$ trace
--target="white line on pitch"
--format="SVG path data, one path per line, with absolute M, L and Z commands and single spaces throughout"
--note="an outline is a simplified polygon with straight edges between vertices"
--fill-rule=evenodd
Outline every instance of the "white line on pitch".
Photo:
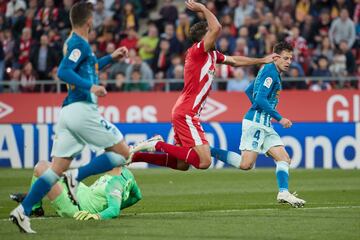
M 207 213 L 233 213 L 237 212 L 256 211 L 276 211 L 281 210 L 283 209 L 275 208 L 265 208 L 261 209 L 236 209 L 220 210 L 216 210 L 194 211 L 184 211 L 164 212 L 160 212 L 138 213 L 127 213 L 121 215 L 123 216 L 141 216 L 162 215 L 167 215 L 186 214 Z M 332 207 L 322 207 L 298 208 L 295 210 L 320 210 L 339 209 L 359 209 L 360 207 L 360 206 L 334 206 Z M 56 218 L 61 218 L 59 217 L 39 217 L 37 218 L 33 218 L 30 220 L 42 220 Z M 0 221 L 8 221 L 8 219 L 0 219 Z

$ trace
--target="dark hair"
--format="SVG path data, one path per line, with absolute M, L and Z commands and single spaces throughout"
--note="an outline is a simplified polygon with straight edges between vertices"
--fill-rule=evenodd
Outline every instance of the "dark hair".
M 80 27 L 84 25 L 88 19 L 92 16 L 93 12 L 93 7 L 92 3 L 83 1 L 82 1 L 73 5 L 70 11 L 70 20 L 73 28 L 74 27 Z
M 192 41 L 195 42 L 200 42 L 207 32 L 208 25 L 206 21 L 202 21 L 193 25 L 190 29 L 189 35 Z
M 281 42 L 276 43 L 273 49 L 273 52 L 279 54 L 283 51 L 287 51 L 292 52 L 293 50 L 293 48 L 291 44 L 285 41 L 281 41 Z

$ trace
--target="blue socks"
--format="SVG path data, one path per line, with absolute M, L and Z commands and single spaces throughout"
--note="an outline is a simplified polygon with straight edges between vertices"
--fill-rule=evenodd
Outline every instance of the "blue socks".
M 290 167 L 289 163 L 288 163 L 284 161 L 279 161 L 277 162 L 276 163 L 276 175 L 279 191 L 279 192 L 288 191 L 288 187 L 289 171 L 289 167 Z
M 234 152 L 216 148 L 210 147 L 211 155 L 213 157 L 236 168 L 240 168 L 240 164 L 242 159 L 240 154 L 238 154 Z
M 28 194 L 21 204 L 22 204 L 23 207 L 25 212 L 25 215 L 30 216 L 32 209 L 33 205 L 34 205 L 41 201 L 44 196 L 48 193 L 53 185 L 58 181 L 59 177 L 53 170 L 49 168 L 49 169 L 45 171 L 43 175 L 38 178 L 32 186 L 29 193 Z
M 92 160 L 86 165 L 79 168 L 78 167 L 78 172 L 77 181 L 81 181 L 89 176 L 98 174 L 106 172 L 111 170 L 115 167 L 117 167 L 125 164 L 126 160 L 122 155 L 111 152 L 106 152 L 96 157 Z

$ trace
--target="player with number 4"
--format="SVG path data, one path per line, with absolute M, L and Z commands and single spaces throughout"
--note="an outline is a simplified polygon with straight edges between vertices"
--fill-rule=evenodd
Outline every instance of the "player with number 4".
M 274 47 L 274 53 L 280 54 L 273 63 L 265 64 L 258 74 L 256 78 L 247 89 L 246 93 L 252 103 L 251 107 L 244 117 L 242 124 L 242 134 L 240 146 L 241 154 L 241 161 L 240 168 L 244 170 L 249 170 L 253 168 L 259 153 L 264 153 L 273 158 L 276 163 L 276 174 L 279 190 L 277 197 L 278 202 L 283 203 L 287 203 L 295 207 L 302 207 L 306 202 L 301 199 L 296 197 L 296 193 L 292 194 L 288 191 L 288 187 L 289 169 L 291 160 L 280 137 L 273 128 L 271 122 L 271 118 L 275 119 L 285 128 L 289 128 L 293 125 L 290 120 L 281 116 L 276 109 L 279 100 L 279 93 L 281 89 L 281 78 L 280 74 L 288 70 L 293 57 L 293 48 L 288 42 L 279 42 Z

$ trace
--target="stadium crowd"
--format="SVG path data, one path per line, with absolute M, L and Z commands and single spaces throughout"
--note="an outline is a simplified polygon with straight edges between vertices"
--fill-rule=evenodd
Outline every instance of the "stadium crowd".
M 343 88 L 360 89 L 360 1 L 338 0 L 210 0 L 203 2 L 218 18 L 222 26 L 222 32 L 217 41 L 217 49 L 228 55 L 244 55 L 252 57 L 261 57 L 271 52 L 274 44 L 281 39 L 288 41 L 295 47 L 294 56 L 295 60 L 286 76 L 294 78 L 307 76 L 306 81 L 284 82 L 283 89 L 309 89 L 315 91 Z M 184 3 L 176 4 L 171 0 L 94 0 L 94 28 L 89 35 L 89 41 L 95 54 L 99 57 L 112 52 L 119 46 L 126 46 L 129 50 L 129 58 L 120 60 L 99 74 L 100 83 L 106 86 L 109 91 L 164 91 L 166 83 L 154 83 L 153 80 L 182 79 L 186 49 L 192 44 L 188 38 L 189 28 L 193 23 L 203 19 L 203 15 L 181 10 Z M 70 31 L 69 10 L 75 0 L 56 1 L 52 0 L 0 0 L 0 81 L 9 81 L 5 88 L 0 83 L 0 92 L 56 92 L 56 85 L 37 85 L 34 81 L 51 80 L 59 81 L 56 74 L 58 65 L 62 56 L 62 46 Z M 225 80 L 216 85 L 218 90 L 243 91 L 254 77 L 259 67 L 238 68 L 222 65 L 217 68 L 216 77 Z M 354 76 L 358 79 L 351 81 L 336 81 L 328 78 Z M 169 90 L 182 90 L 182 83 L 172 83 Z M 323 77 L 323 80 L 312 80 L 312 77 Z M 152 17 L 150 13 L 155 11 L 158 17 Z M 108 79 L 113 79 L 116 83 L 108 83 Z

